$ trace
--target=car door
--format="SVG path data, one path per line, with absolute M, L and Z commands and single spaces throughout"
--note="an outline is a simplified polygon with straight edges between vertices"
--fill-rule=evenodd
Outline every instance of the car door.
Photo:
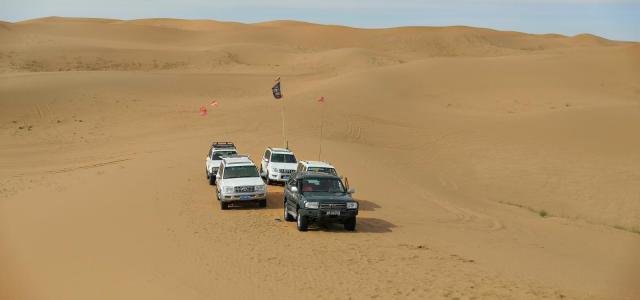
M 266 150 L 261 162 L 261 166 L 262 176 L 266 176 L 268 168 L 268 164 L 270 159 L 271 153 L 271 151 L 267 149 L 268 150 Z
M 208 173 L 210 169 L 211 171 L 212 157 L 213 149 L 210 149 L 207 156 L 206 157 L 206 167 Z
M 288 183 L 287 192 L 289 193 L 288 200 L 288 209 L 289 211 L 294 213 L 294 216 L 297 212 L 297 210 L 298 202 L 300 197 L 299 193 L 299 183 L 298 185 L 299 180 L 296 178 L 292 178 Z M 297 187 L 298 191 L 296 192 L 292 192 L 291 189 L 293 187 Z
M 212 175 L 215 176 L 216 176 L 216 188 L 220 193 L 221 186 L 223 183 L 223 179 L 224 165 L 221 163 L 216 174 Z

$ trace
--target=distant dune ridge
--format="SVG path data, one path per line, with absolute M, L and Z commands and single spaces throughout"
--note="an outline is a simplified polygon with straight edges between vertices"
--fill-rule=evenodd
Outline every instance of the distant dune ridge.
M 336 55 L 334 49 L 350 49 L 366 53 L 364 57 L 370 65 L 392 64 L 432 57 L 484 57 L 534 53 L 538 51 L 591 46 L 618 45 L 621 44 L 591 35 L 568 37 L 558 35 L 537 35 L 464 27 L 408 27 L 388 29 L 359 29 L 340 26 L 327 26 L 291 21 L 279 21 L 249 24 L 203 20 L 151 19 L 125 21 L 104 19 L 84 19 L 51 17 L 14 23 L 3 23 L 2 27 L 11 29 L 3 34 L 2 39 L 11 42 L 3 47 L 5 51 L 14 51 L 15 55 L 1 65 L 3 71 L 21 71 L 124 70 L 164 70 L 213 71 L 223 69 L 227 71 L 235 67 L 241 68 L 247 65 L 271 72 L 288 67 L 286 62 L 294 66 L 316 54 Z M 343 60 L 362 60 L 361 56 L 355 54 L 313 65 L 314 68 L 331 68 L 350 67 Z M 306 66 L 298 72 L 315 71 Z
M 640 101 L 640 45 L 583 34 L 571 37 L 555 34 L 538 35 L 459 26 L 365 29 L 291 21 L 276 21 L 252 24 L 206 20 L 153 19 L 131 20 L 50 17 L 13 23 L 0 22 L 0 269 L 0 299 L 129 299 L 283 298 L 362 299 L 636 299 L 640 292 Z M 267 146 L 282 146 L 281 103 L 285 104 L 288 143 L 300 159 L 317 159 L 320 124 L 324 122 L 322 154 L 357 189 L 361 210 L 356 233 L 346 233 L 338 227 L 322 227 L 303 234 L 282 219 L 282 187 L 269 186 L 268 208 L 219 211 L 212 188 L 204 178 L 203 157 L 213 140 L 230 140 L 256 161 Z M 274 101 L 270 88 L 280 76 L 285 99 Z M 202 117 L 198 109 L 216 99 L 218 105 Z

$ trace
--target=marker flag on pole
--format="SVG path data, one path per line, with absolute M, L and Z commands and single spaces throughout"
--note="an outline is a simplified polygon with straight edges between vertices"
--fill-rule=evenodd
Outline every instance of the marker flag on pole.
M 281 99 L 282 97 L 280 82 L 279 79 L 281 78 L 278 78 L 276 83 L 272 88 L 273 95 L 275 99 Z
M 217 107 L 219 104 L 217 100 L 213 100 L 210 104 L 210 106 L 215 107 Z
M 320 103 L 321 103 L 321 104 L 325 102 L 325 100 L 324 96 L 322 96 L 316 101 Z
M 206 108 L 204 105 L 200 107 L 200 115 L 203 116 L 207 116 L 208 113 Z

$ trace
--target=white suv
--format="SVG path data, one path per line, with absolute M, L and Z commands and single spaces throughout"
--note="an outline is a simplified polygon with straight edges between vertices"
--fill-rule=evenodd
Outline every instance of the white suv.
M 205 159 L 206 177 L 209 181 L 209 184 L 214 185 L 216 177 L 215 176 L 221 163 L 223 157 L 237 154 L 237 150 L 234 144 L 230 142 L 214 142 L 211 147 Z
M 266 186 L 259 174 L 255 165 L 247 156 L 243 156 L 233 155 L 235 156 L 223 157 L 218 172 L 215 176 L 216 180 L 216 195 L 223 210 L 228 209 L 229 204 L 248 202 L 258 202 L 260 207 L 266 207 L 267 203 L 266 199 L 267 193 Z
M 338 176 L 335 167 L 330 164 L 326 162 L 320 161 L 310 161 L 302 160 L 298 162 L 296 172 L 317 172 L 329 174 Z
M 295 172 L 297 164 L 297 160 L 293 152 L 288 149 L 280 148 L 276 148 L 268 147 L 262 159 L 260 173 L 266 180 L 268 185 L 274 182 L 286 182 L 289 178 L 291 174 Z

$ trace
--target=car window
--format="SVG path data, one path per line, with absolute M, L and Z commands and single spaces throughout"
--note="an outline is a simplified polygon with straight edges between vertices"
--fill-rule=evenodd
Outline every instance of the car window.
M 319 172 L 333 175 L 337 175 L 337 174 L 334 168 L 324 167 L 310 167 L 309 166 L 308 171 L 315 172 Z
M 272 163 L 273 162 L 280 163 L 296 163 L 297 161 L 294 155 L 290 154 L 274 153 L 271 158 Z
M 255 166 L 250 165 L 248 166 L 240 166 L 226 167 L 224 171 L 223 178 L 226 179 L 238 178 L 253 177 L 259 177 L 259 176 L 258 172 Z
M 212 155 L 211 159 L 214 160 L 220 160 L 224 157 L 237 154 L 238 153 L 234 150 L 225 150 L 221 151 L 215 151 Z
M 303 178 L 302 181 L 302 192 L 306 193 L 309 192 L 320 192 L 337 193 L 341 193 L 345 191 L 341 181 L 335 178 Z

